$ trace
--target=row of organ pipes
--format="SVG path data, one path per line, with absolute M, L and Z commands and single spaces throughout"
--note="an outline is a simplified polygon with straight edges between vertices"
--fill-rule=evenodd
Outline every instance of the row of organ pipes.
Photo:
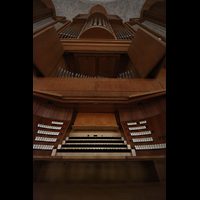
M 64 68 L 59 67 L 55 75 L 55 77 L 66 78 L 108 78 L 106 77 L 100 76 L 96 76 L 94 77 L 81 74 L 77 73 L 75 73 L 62 69 Z
M 55 77 L 66 78 L 106 78 L 108 77 L 98 76 L 94 76 L 96 77 L 84 75 L 82 74 L 76 73 L 69 71 L 67 71 L 67 70 L 60 67 L 59 67 L 55 75 Z M 133 71 L 131 70 L 118 74 L 117 77 L 119 79 L 133 78 L 137 78 L 137 75 L 135 69 L 133 69 Z M 132 72 L 134 71 L 134 73 Z
M 55 21 L 54 20 L 52 17 L 50 17 L 45 19 L 44 19 L 40 21 L 33 23 L 33 32 L 38 29 L 43 27 Z
M 99 17 L 95 16 L 97 17 L 93 18 L 88 22 L 87 23 L 84 29 L 84 30 L 91 26 L 100 25 L 98 26 L 103 26 L 110 30 L 111 32 L 111 29 L 108 23 L 107 24 L 107 20 L 106 22 L 102 17 Z
M 117 78 L 119 79 L 132 78 L 137 78 L 137 76 L 135 70 L 136 69 L 133 69 L 135 73 L 135 75 L 134 75 L 132 70 L 130 70 L 126 72 L 119 74 L 118 74 Z
M 78 37 L 80 33 L 81 32 L 77 30 L 71 26 L 69 26 L 63 30 L 59 33 L 59 38 L 62 39 L 78 38 Z M 91 26 L 97 25 L 106 27 L 106 28 L 112 32 L 111 29 L 111 28 L 108 22 L 103 19 L 102 17 L 99 17 L 95 16 L 97 17 L 93 18 L 88 22 L 87 23 L 85 27 L 84 26 L 84 30 Z
M 70 26 L 68 26 L 68 27 L 59 33 L 59 37 L 60 39 L 65 38 L 65 39 L 68 38 L 77 38 L 80 32 L 78 31 L 74 28 Z
M 153 30 L 163 36 L 166 37 L 166 27 L 164 27 L 154 23 L 147 20 L 143 20 L 145 21 L 141 22 L 141 24 Z M 133 25 L 132 25 L 135 30 L 137 30 L 140 26 L 141 25 L 135 24 Z
M 51 17 L 44 19 L 40 21 L 33 23 L 33 32 L 41 28 L 54 22 L 55 20 Z M 52 25 L 56 28 L 54 29 L 57 29 L 63 25 L 63 23 L 59 22 L 56 23 Z
M 115 32 L 115 34 L 118 40 L 119 39 L 132 40 L 134 36 L 134 34 L 127 28 L 125 28 L 117 32 Z

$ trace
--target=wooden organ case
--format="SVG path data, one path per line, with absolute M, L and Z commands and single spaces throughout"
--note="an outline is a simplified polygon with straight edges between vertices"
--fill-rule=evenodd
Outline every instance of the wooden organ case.
M 166 38 L 164 34 L 165 22 L 165 1 L 151 0 L 146 0 L 142 8 L 140 18 L 131 18 L 129 22 L 125 22 L 117 15 L 110 15 L 102 5 L 96 5 L 91 8 L 89 13 L 77 15 L 70 21 L 61 16 L 57 16 L 52 0 L 33 0 L 33 157 L 34 199 L 38 199 L 40 194 L 42 198 L 50 199 L 55 198 L 60 199 L 68 197 L 75 200 L 78 193 L 86 197 L 85 191 L 91 191 L 90 196 L 95 200 L 97 194 L 104 199 L 106 194 L 114 197 L 117 193 L 116 199 L 123 199 L 125 190 L 127 199 L 131 199 L 139 194 L 141 199 L 164 199 L 165 191 L 166 125 Z M 91 183 L 99 182 L 98 190 L 91 190 Z M 74 188 L 66 182 L 79 184 L 83 182 L 87 184 Z M 119 190 L 111 184 L 108 188 L 107 183 L 116 183 L 120 184 Z M 43 183 L 50 181 L 45 187 L 41 187 Z M 48 184 L 52 184 L 49 188 Z M 59 187 L 59 191 L 55 187 Z
M 84 162 L 89 161 L 108 162 L 119 162 L 130 163 L 139 161 L 150 162 L 165 161 L 166 153 L 166 37 L 151 29 L 157 25 L 165 27 L 163 4 L 158 1 L 147 0 L 141 11 L 141 17 L 132 19 L 128 22 L 124 22 L 118 15 L 109 15 L 104 7 L 100 5 L 93 6 L 88 14 L 79 14 L 70 21 L 61 16 L 56 16 L 54 5 L 50 0 L 34 0 L 33 23 L 34 30 L 33 35 L 33 161 L 73 161 Z M 147 21 L 146 25 L 141 22 Z

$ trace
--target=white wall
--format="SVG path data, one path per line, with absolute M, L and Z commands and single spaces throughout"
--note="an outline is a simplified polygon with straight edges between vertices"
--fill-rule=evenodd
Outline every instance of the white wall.
M 58 16 L 65 16 L 67 20 L 71 20 L 72 22 L 72 18 L 79 14 L 88 14 L 90 10 L 94 5 L 99 4 L 103 6 L 107 11 L 108 14 L 115 14 L 122 18 L 124 22 L 129 21 L 130 18 L 139 17 L 140 17 L 140 12 L 145 1 L 146 0 L 52 0 L 53 3 L 55 7 L 57 17 Z

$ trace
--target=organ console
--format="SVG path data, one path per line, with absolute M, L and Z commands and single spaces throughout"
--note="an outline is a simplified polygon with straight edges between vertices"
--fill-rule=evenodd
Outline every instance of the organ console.
M 37 160 L 37 156 L 50 156 L 52 159 L 57 156 L 64 156 L 66 158 L 76 156 L 84 156 L 88 157 L 93 155 L 101 157 L 120 156 L 124 159 L 124 156 L 133 159 L 138 157 L 141 158 L 146 156 L 158 158 L 166 154 L 166 123 L 165 125 L 166 115 L 164 111 L 163 113 L 143 119 L 132 121 L 124 121 L 122 116 L 120 119 L 120 123 L 124 134 L 121 134 L 118 128 L 115 116 L 111 113 L 78 113 L 72 129 L 69 129 L 71 121 L 62 120 L 57 120 L 50 118 L 43 117 L 33 114 L 33 155 Z M 72 120 L 72 111 L 70 117 Z

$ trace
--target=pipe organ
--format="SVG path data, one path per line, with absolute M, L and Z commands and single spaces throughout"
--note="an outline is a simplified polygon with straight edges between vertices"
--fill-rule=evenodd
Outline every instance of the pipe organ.
M 134 180 L 138 183 L 135 177 L 146 176 L 140 179 L 160 184 L 160 173 L 164 171 L 157 168 L 166 160 L 166 37 L 166 28 L 164 10 L 166 1 L 160 0 L 146 0 L 142 8 L 140 18 L 130 18 L 129 22 L 125 22 L 117 15 L 110 15 L 102 5 L 96 5 L 91 8 L 89 13 L 77 15 L 70 21 L 61 16 L 57 16 L 52 0 L 34 0 L 33 21 L 33 147 L 34 173 L 50 178 L 62 174 L 56 184 L 63 178 L 66 184 L 70 175 L 69 166 L 74 162 L 77 170 L 70 170 L 76 173 L 71 180 L 79 180 L 86 174 L 85 170 L 89 170 L 86 182 L 98 174 L 103 184 L 107 184 L 108 176 L 118 182 L 118 175 L 123 178 L 122 183 Z M 37 194 L 44 189 L 36 182 L 42 180 L 36 176 L 35 190 Z M 82 171 L 81 165 L 85 163 L 87 167 Z M 131 167 L 135 162 L 137 166 L 134 171 Z M 51 166 L 53 165 L 52 173 L 48 176 Z M 44 166 L 47 161 L 47 171 Z M 104 169 L 96 167 L 103 165 Z M 133 178 L 129 180 L 133 173 L 135 173 Z M 60 173 L 54 174 L 56 169 Z M 57 196 L 52 198 L 62 199 Z M 41 197 L 45 196 L 42 191 Z M 137 173 L 141 170 L 140 176 Z M 81 176 L 77 178 L 79 172 Z M 159 199 L 160 197 L 151 199 Z
M 72 182 L 77 180 L 78 185 L 82 180 L 89 184 L 91 180 L 95 183 L 95 188 L 98 184 L 107 185 L 108 180 L 119 183 L 120 187 L 132 192 L 132 187 L 128 190 L 122 183 L 132 184 L 132 180 L 139 187 L 138 182 L 145 182 L 157 184 L 164 179 L 160 174 L 164 173 L 165 168 L 158 168 L 164 165 L 166 157 L 166 38 L 166 28 L 164 10 L 166 1 L 160 0 L 146 0 L 142 8 L 140 18 L 131 18 L 129 22 L 125 22 L 117 15 L 110 15 L 102 5 L 96 5 L 91 8 L 89 13 L 77 15 L 70 21 L 61 16 L 57 16 L 52 0 L 34 0 L 33 9 L 33 139 L 34 183 L 34 199 L 38 199 L 41 191 L 41 198 L 51 199 L 51 197 L 58 199 L 71 198 L 71 190 L 59 197 L 66 189 L 70 177 Z M 41 188 L 40 179 L 42 183 L 50 181 L 52 185 L 50 191 L 48 186 Z M 56 195 L 50 195 L 51 191 L 55 191 Z M 161 196 L 152 199 L 165 199 Z M 54 188 L 62 186 L 58 191 Z M 43 181 L 42 176 L 49 180 Z M 74 165 L 70 172 L 70 165 Z M 147 195 L 140 198 L 147 199 Z M 119 199 L 124 198 L 124 193 Z M 48 187 L 48 191 L 42 192 Z M 132 165 L 136 166 L 133 171 Z M 150 190 L 152 194 L 157 193 Z M 61 180 L 63 178 L 64 187 Z

